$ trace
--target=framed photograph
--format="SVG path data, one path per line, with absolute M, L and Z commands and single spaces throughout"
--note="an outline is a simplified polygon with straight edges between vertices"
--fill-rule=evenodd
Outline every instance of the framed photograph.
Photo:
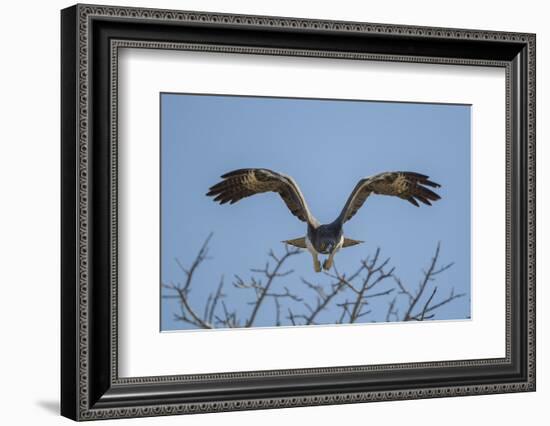
M 61 11 L 62 85 L 62 368 L 61 413 L 69 419 L 84 420 L 486 394 L 535 390 L 535 38 L 534 34 L 85 5 L 77 5 Z

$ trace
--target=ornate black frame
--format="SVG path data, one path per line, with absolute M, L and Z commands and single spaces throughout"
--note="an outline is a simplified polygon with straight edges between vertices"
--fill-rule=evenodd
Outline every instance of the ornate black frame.
M 62 205 L 61 368 L 61 414 L 75 420 L 160 415 L 467 395 L 535 390 L 535 35 L 531 34 L 298 19 L 84 5 L 76 5 L 61 12 L 62 47 Z M 361 60 L 379 60 L 495 66 L 506 68 L 507 146 L 507 260 L 507 339 L 506 358 L 372 366 L 328 367 L 319 369 L 285 370 L 182 376 L 119 378 L 117 366 L 117 218 L 116 214 L 117 188 L 116 114 L 117 110 L 117 51 L 119 47 L 210 50 L 273 55 L 299 55 Z

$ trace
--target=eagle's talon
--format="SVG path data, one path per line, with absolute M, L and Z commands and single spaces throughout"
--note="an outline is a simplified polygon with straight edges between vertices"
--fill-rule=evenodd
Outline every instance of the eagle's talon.
M 319 261 L 318 260 L 314 260 L 314 269 L 316 273 L 322 272 L 321 271 L 321 265 Z
M 329 270 L 332 268 L 332 262 L 330 258 L 327 258 L 323 263 L 323 269 L 328 271 Z

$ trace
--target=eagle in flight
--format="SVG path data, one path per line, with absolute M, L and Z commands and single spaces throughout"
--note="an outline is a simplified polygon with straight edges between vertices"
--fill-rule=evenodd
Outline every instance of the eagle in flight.
M 419 173 L 402 171 L 381 173 L 359 180 L 349 197 L 340 214 L 331 224 L 321 224 L 311 213 L 300 189 L 292 177 L 268 169 L 258 168 L 248 168 L 231 171 L 221 176 L 222 181 L 211 187 L 206 195 L 213 197 L 216 202 L 233 204 L 246 197 L 265 192 L 274 192 L 279 194 L 292 214 L 307 224 L 306 236 L 282 242 L 310 251 L 313 258 L 315 272 L 321 272 L 321 265 L 318 258 L 318 254 L 329 255 L 322 265 L 325 270 L 331 269 L 334 256 L 339 249 L 359 244 L 363 242 L 344 237 L 343 232 L 343 225 L 354 216 L 371 194 L 378 194 L 398 197 L 409 202 L 419 208 L 418 201 L 429 206 L 434 201 L 439 200 L 440 196 L 427 187 L 440 188 L 439 184 L 429 180 L 428 176 Z

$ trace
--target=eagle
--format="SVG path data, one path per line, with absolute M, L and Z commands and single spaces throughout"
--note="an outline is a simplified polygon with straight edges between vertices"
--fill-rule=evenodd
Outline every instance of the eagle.
M 263 168 L 246 168 L 231 171 L 222 175 L 220 182 L 210 187 L 206 195 L 221 204 L 233 204 L 242 199 L 253 195 L 268 192 L 275 192 L 281 197 L 292 214 L 308 226 L 305 237 L 282 241 L 285 243 L 309 251 L 313 258 L 313 264 L 315 272 L 321 272 L 321 266 L 318 255 L 328 255 L 323 264 L 323 270 L 330 270 L 333 264 L 334 256 L 341 248 L 353 246 L 364 242 L 344 237 L 343 232 L 343 225 L 354 216 L 371 194 L 395 196 L 407 201 L 416 207 L 420 206 L 419 202 L 429 206 L 435 201 L 439 200 L 440 196 L 428 188 L 440 188 L 439 184 L 429 180 L 429 176 L 414 172 L 401 171 L 380 173 L 360 179 L 349 196 L 339 216 L 331 223 L 321 224 L 311 213 L 300 189 L 294 179 L 287 175 Z

